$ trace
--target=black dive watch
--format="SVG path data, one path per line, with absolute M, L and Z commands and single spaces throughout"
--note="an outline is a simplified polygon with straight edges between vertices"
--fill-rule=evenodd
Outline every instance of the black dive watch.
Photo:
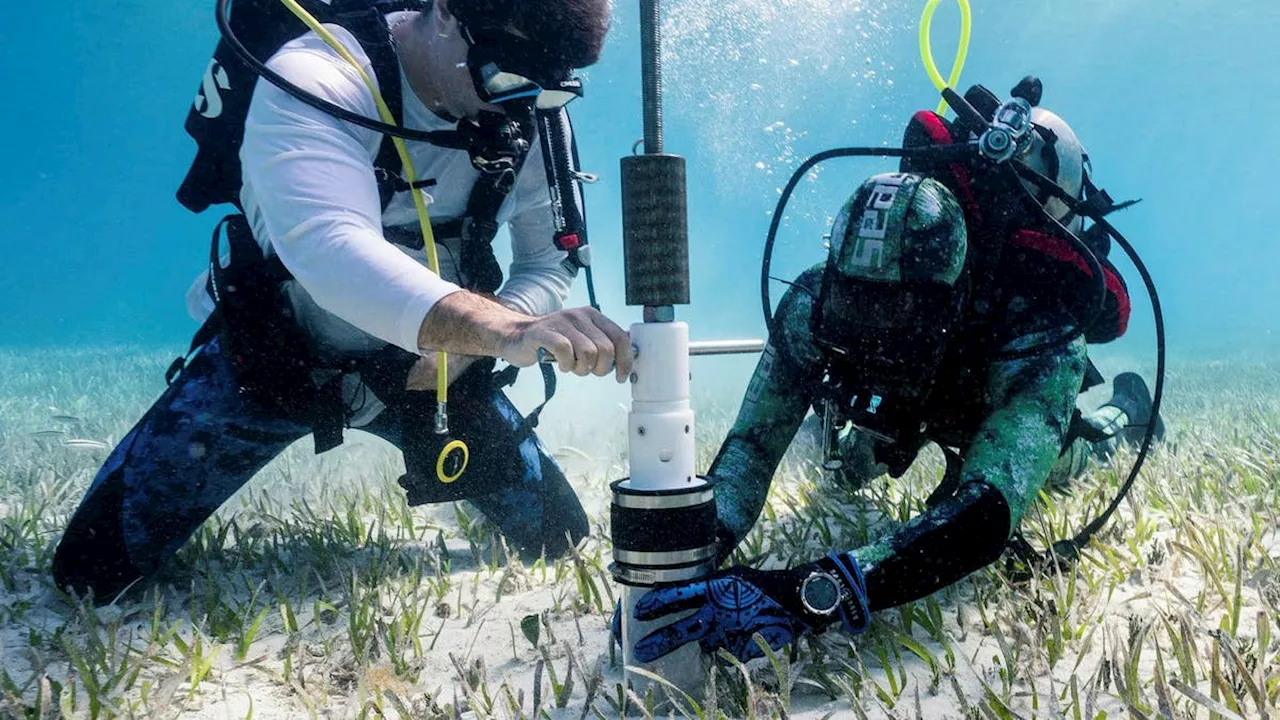
M 801 609 L 815 628 L 822 628 L 838 622 L 850 634 L 856 635 L 866 631 L 870 623 L 870 609 L 866 597 L 865 580 L 854 556 L 850 553 L 834 553 L 825 558 L 800 569 L 799 580 L 796 595 Z
M 802 579 L 799 591 L 799 599 L 806 611 L 827 620 L 831 620 L 840 606 L 843 594 L 842 585 L 835 575 L 822 569 L 815 569 Z

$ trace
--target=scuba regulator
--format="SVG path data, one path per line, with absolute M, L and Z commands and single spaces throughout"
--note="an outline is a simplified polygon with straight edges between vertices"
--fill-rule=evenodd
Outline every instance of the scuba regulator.
M 1006 162 L 1025 151 L 1029 143 L 1032 124 L 1031 117 L 1031 108 L 1039 103 L 1042 88 L 1037 78 L 1027 77 L 1012 90 L 1010 99 L 996 109 L 990 123 L 983 127 L 977 141 L 977 150 L 980 155 L 997 164 Z

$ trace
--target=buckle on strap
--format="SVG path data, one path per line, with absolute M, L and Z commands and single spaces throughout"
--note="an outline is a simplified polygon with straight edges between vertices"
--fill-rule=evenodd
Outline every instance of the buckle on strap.
M 544 400 L 524 418 L 531 428 L 537 428 L 541 412 L 554 395 L 556 390 L 556 380 L 555 369 L 551 364 L 539 363 L 539 368 L 544 382 Z M 503 388 L 512 386 L 516 382 L 520 368 L 514 365 L 509 365 L 500 371 L 492 373 L 491 378 L 496 388 Z

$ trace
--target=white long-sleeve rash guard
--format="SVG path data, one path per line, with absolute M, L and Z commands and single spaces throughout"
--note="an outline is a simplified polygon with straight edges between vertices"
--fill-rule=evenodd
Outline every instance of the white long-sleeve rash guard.
M 397 193 L 383 214 L 372 165 L 383 135 L 337 119 L 302 102 L 266 81 L 259 81 L 252 95 L 240 156 L 243 168 L 242 205 L 264 252 L 277 254 L 295 279 L 287 290 L 299 320 L 324 353 L 345 354 L 373 349 L 385 342 L 419 354 L 418 331 L 429 310 L 443 297 L 458 290 L 457 240 L 438 241 L 441 277 L 429 271 L 425 250 L 412 250 L 386 241 L 382 225 L 419 227 L 410 193 Z M 564 253 L 553 245 L 553 223 L 540 143 L 535 139 L 515 186 L 503 202 L 496 220 L 506 224 L 511 238 L 513 263 L 498 296 L 509 306 L 532 316 L 560 309 L 575 278 Z M 307 92 L 367 117 L 378 118 L 373 96 L 352 67 L 312 32 L 284 45 L 266 65 Z M 465 152 L 407 140 L 407 147 L 419 179 L 435 179 L 437 184 L 424 190 L 433 221 L 461 216 L 478 173 Z M 447 130 L 453 125 L 429 112 L 400 72 L 404 126 L 424 130 Z M 188 294 L 188 309 L 200 321 L 213 310 L 201 276 Z M 355 38 L 339 26 L 326 25 L 373 78 L 371 63 Z M 393 13 L 387 17 L 390 24 L 409 18 L 409 13 Z

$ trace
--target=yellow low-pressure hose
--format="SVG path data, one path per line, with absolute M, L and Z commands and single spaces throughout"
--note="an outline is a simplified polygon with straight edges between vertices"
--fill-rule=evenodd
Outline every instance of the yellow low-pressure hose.
M 941 0 L 927 0 L 920 23 L 919 42 L 922 61 L 932 83 L 939 92 L 948 87 L 955 88 L 958 83 L 967 56 L 971 31 L 971 10 L 968 0 L 957 0 L 961 14 L 961 31 L 956 55 L 948 80 L 944 82 L 933 57 L 930 39 L 931 28 L 933 16 Z M 939 104 L 936 113 L 943 114 L 948 107 L 946 101 L 942 100 Z
M 359 63 L 339 41 L 304 8 L 294 0 L 280 0 L 286 7 L 353 67 L 372 94 L 381 119 L 384 123 L 394 125 L 396 121 L 385 102 L 378 88 Z M 408 181 L 420 224 L 429 266 L 434 273 L 440 274 L 437 250 L 425 201 L 421 192 L 414 188 L 417 178 L 415 169 L 403 139 L 395 136 L 390 136 L 398 153 Z M 454 440 L 446 444 L 437 461 L 437 477 L 443 482 L 451 482 L 457 479 L 466 468 L 468 453 L 465 443 L 459 440 Z M 446 417 L 445 412 L 448 386 L 447 355 L 444 351 L 438 351 L 437 378 L 437 401 L 440 409 L 438 417 Z M 445 473 L 445 457 L 455 451 L 461 452 L 461 465 L 454 473 Z M 447 432 L 447 426 L 436 430 Z

